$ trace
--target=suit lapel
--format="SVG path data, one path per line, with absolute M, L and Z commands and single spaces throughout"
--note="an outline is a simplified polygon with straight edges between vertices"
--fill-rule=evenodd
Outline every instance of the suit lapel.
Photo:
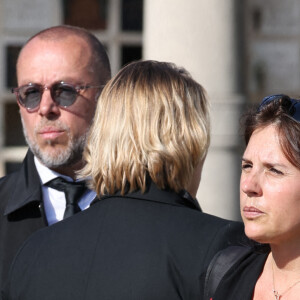
M 11 198 L 8 202 L 4 212 L 5 216 L 31 203 L 36 202 L 38 206 L 42 201 L 42 192 L 40 180 L 39 176 L 34 163 L 34 157 L 31 151 L 29 150 L 23 162 L 22 166 L 16 179 L 14 192 L 12 193 Z

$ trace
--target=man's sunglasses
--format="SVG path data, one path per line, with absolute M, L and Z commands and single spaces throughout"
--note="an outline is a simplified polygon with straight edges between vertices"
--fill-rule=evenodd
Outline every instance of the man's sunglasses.
M 282 94 L 277 94 L 275 95 L 271 95 L 264 98 L 259 106 L 257 111 L 259 112 L 260 111 L 266 106 L 272 102 L 275 101 L 282 101 L 282 103 L 286 103 L 287 105 L 287 110 L 289 115 L 294 119 L 299 122 L 300 122 L 300 100 L 291 98 L 289 96 Z
M 64 107 L 68 107 L 72 105 L 76 100 L 81 90 L 84 90 L 90 88 L 101 88 L 104 86 L 79 85 L 73 85 L 62 81 L 60 82 L 56 82 L 49 86 L 48 87 L 40 84 L 32 83 L 15 88 L 11 90 L 16 96 L 19 103 L 28 110 L 34 110 L 39 107 L 44 90 L 50 90 L 50 93 L 53 100 L 58 106 Z

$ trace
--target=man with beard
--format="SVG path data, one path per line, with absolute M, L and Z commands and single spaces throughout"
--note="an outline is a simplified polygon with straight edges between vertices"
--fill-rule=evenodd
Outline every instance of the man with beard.
M 76 171 L 83 167 L 82 154 L 89 128 L 94 115 L 97 100 L 106 82 L 110 79 L 111 73 L 108 57 L 103 46 L 95 36 L 83 29 L 69 26 L 56 26 L 41 31 L 28 40 L 20 52 L 16 66 L 18 87 L 13 89 L 19 106 L 24 132 L 29 149 L 20 170 L 0 179 L 0 286 L 4 284 L 12 260 L 18 249 L 29 235 L 40 228 L 53 224 L 81 210 L 87 209 L 95 197 L 95 192 L 82 188 L 82 184 L 74 183 Z M 70 184 L 65 182 L 72 182 L 80 199 L 75 203 L 69 203 L 67 189 Z M 55 178 L 60 178 L 60 188 L 51 184 Z

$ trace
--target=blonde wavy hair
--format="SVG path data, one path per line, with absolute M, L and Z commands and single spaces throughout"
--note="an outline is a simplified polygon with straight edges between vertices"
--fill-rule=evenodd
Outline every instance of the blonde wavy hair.
M 136 190 L 146 191 L 148 175 L 156 185 L 163 190 L 167 188 L 177 192 L 188 187 L 195 169 L 205 158 L 210 140 L 210 126 L 208 104 L 205 91 L 201 85 L 191 78 L 187 71 L 170 63 L 154 61 L 140 61 L 131 63 L 122 69 L 115 77 L 110 80 L 103 90 L 98 102 L 95 116 L 84 154 L 86 164 L 80 173 L 80 177 L 91 177 L 91 186 L 99 196 L 106 194 L 113 194 L 118 191 L 122 194 Z

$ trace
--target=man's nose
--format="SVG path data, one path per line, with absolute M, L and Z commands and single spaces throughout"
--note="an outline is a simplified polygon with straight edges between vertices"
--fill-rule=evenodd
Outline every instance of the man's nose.
M 50 91 L 48 88 L 45 88 L 41 96 L 41 99 L 39 107 L 39 114 L 43 116 L 54 115 L 58 115 L 60 112 L 59 106 L 57 104 L 52 98 Z

